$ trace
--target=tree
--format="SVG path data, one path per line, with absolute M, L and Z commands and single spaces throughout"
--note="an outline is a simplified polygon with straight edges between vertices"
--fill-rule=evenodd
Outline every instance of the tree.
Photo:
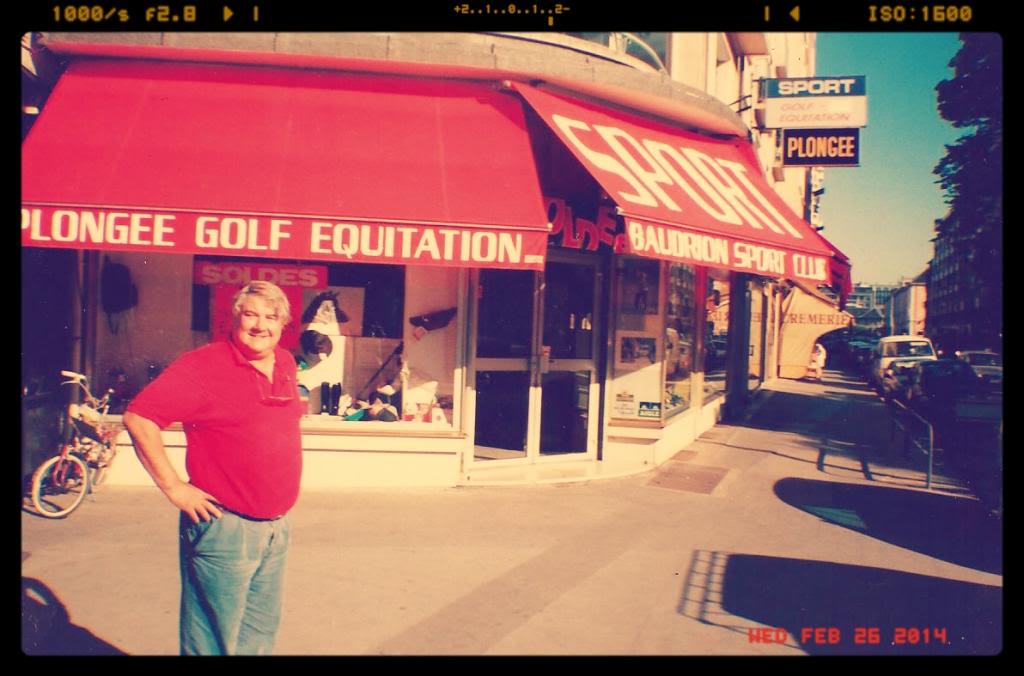
M 1003 144 L 1003 56 L 1001 35 L 993 33 L 961 33 L 962 47 L 948 65 L 954 69 L 954 77 L 936 85 L 939 114 L 956 128 L 969 131 L 954 144 L 946 146 L 946 153 L 934 170 L 944 191 L 949 212 L 936 229 L 940 236 L 951 238 L 954 246 L 961 248 L 973 283 L 967 305 L 972 310 L 969 320 L 979 341 L 995 344 L 1001 340 L 1002 322 Z

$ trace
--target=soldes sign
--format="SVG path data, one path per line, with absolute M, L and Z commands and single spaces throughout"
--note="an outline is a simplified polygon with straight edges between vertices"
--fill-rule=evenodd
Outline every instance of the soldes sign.
M 327 287 L 327 266 L 308 266 L 241 263 L 197 260 L 194 264 L 194 283 L 204 285 L 228 284 L 238 286 L 254 281 L 267 281 L 282 287 L 298 287 L 312 289 L 322 289 Z

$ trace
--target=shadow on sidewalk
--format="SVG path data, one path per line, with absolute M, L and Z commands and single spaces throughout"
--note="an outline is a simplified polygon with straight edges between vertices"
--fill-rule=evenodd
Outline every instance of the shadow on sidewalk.
M 916 481 L 913 475 L 927 471 L 926 455 L 908 449 L 892 420 L 890 411 L 867 384 L 854 383 L 839 390 L 825 389 L 812 394 L 774 389 L 755 406 L 738 426 L 756 430 L 787 433 L 798 437 L 786 441 L 793 447 L 805 446 L 819 451 L 818 464 L 822 472 L 830 468 L 829 462 L 845 457 L 859 464 L 864 478 L 873 481 L 879 478 Z M 937 477 L 953 491 L 966 492 L 953 477 Z M 948 474 L 948 468 L 936 467 L 936 475 Z M 900 476 L 900 470 L 910 470 L 911 476 Z M 923 487 L 925 478 L 922 474 L 919 478 Z
M 883 541 L 955 564 L 990 573 L 1002 574 L 1002 521 L 989 516 L 987 510 L 976 500 L 901 488 L 788 478 L 775 483 L 774 492 L 783 502 L 838 526 L 848 528 Z
M 783 643 L 815 655 L 926 655 L 994 655 L 1002 650 L 1002 588 L 876 568 L 794 559 L 697 550 L 692 559 L 679 609 L 682 615 L 747 636 L 748 643 Z
M 22 651 L 28 655 L 126 655 L 123 651 L 97 637 L 84 628 L 71 624 L 66 608 L 47 585 L 38 579 L 22 577 Z
M 791 392 L 776 389 L 766 391 L 767 396 L 752 409 L 742 422 L 742 426 L 773 431 L 813 434 L 827 434 L 843 441 L 857 442 L 876 438 L 878 416 L 885 416 L 884 406 L 873 393 L 857 391 L 826 389 L 814 394 Z

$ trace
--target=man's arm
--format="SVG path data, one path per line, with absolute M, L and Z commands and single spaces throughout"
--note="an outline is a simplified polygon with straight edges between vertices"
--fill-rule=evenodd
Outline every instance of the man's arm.
M 168 459 L 159 426 L 151 420 L 129 411 L 124 414 L 123 422 L 131 437 L 138 457 L 143 466 L 173 505 L 190 516 L 195 523 L 221 517 L 221 513 L 217 506 L 219 502 L 215 497 L 188 483 L 181 480 Z

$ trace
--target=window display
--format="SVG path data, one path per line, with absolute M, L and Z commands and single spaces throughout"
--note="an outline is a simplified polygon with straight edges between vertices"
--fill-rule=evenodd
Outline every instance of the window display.
M 765 380 L 778 374 L 777 365 L 777 357 L 775 349 L 776 343 L 776 335 L 777 329 L 775 321 L 776 315 L 775 309 L 776 303 L 775 287 L 771 284 L 765 304 L 766 310 L 766 318 L 764 336 L 765 350 L 764 348 L 765 360 Z
M 616 322 L 612 356 L 615 376 L 613 396 L 616 402 L 612 412 L 613 417 L 656 422 L 662 420 L 664 383 L 662 373 L 666 347 L 664 341 L 664 316 L 662 312 L 661 291 L 663 284 L 660 273 L 669 266 L 654 260 L 619 258 L 616 262 L 616 306 L 613 310 Z
M 629 314 L 659 314 L 659 262 L 648 260 L 627 260 L 623 261 L 620 281 L 621 292 L 619 304 L 619 312 Z
M 730 286 L 727 274 L 712 270 L 709 274 L 706 290 L 705 313 L 704 393 L 706 401 L 708 397 L 724 393 L 726 384 L 726 375 L 730 296 Z
M 306 306 L 301 317 L 301 330 L 296 359 L 299 366 L 298 381 L 309 401 L 309 412 L 328 413 L 335 416 L 350 406 L 352 396 L 348 394 L 342 400 L 342 381 L 345 370 L 345 356 L 346 338 L 342 334 L 341 324 L 349 322 L 349 316 L 341 309 L 338 298 L 339 291 L 327 290 L 316 294 Z
M 696 290 L 696 272 L 694 266 L 679 264 L 669 264 L 668 271 L 666 302 L 664 410 L 667 415 L 684 410 L 691 404 L 691 375 L 694 369 L 695 321 L 694 301 Z
M 280 343 L 296 356 L 300 394 L 307 403 L 307 422 L 320 424 L 342 422 L 412 422 L 451 425 L 453 418 L 457 273 L 391 265 L 353 264 L 284 265 L 278 262 L 218 259 L 196 260 L 194 280 L 200 302 L 193 305 L 193 313 L 209 307 L 211 338 L 217 338 L 231 322 L 230 294 L 249 278 L 273 278 L 285 291 L 291 301 L 293 318 Z
M 657 363 L 659 359 L 658 342 L 657 337 L 639 332 L 618 331 L 618 347 L 616 351 L 615 363 L 617 371 L 627 371 L 652 365 Z
M 747 284 L 747 291 L 749 295 L 749 336 L 748 359 L 748 373 L 747 382 L 748 390 L 753 390 L 759 387 L 764 377 L 764 335 L 766 326 L 764 322 L 766 300 L 764 282 L 760 279 L 751 279 Z

